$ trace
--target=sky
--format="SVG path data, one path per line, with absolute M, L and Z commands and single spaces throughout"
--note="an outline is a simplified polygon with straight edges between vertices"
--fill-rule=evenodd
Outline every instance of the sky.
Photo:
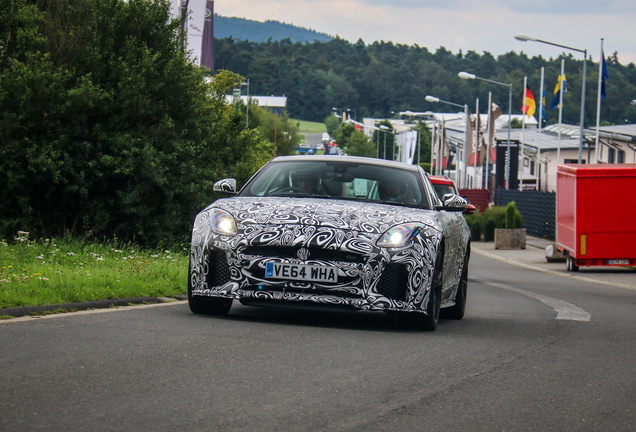
M 442 46 L 454 53 L 472 51 L 481 54 L 488 52 L 495 56 L 512 51 L 525 53 L 530 57 L 540 55 L 546 58 L 557 58 L 563 51 L 583 59 L 583 53 L 536 42 L 520 42 L 514 38 L 515 34 L 523 33 L 541 40 L 563 45 L 580 51 L 587 50 L 593 61 L 599 62 L 602 38 L 606 58 L 616 52 L 620 64 L 636 63 L 636 0 L 539 0 L 529 1 L 507 0 L 258 0 L 215 0 L 214 12 L 222 16 L 244 18 L 259 21 L 274 20 L 339 37 L 353 43 L 361 39 L 367 44 L 380 41 L 425 47 L 434 52 Z

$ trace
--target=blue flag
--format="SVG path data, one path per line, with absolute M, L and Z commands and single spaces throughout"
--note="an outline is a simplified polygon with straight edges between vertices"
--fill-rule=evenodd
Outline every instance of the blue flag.
M 601 55 L 602 57 L 601 78 L 601 98 L 605 98 L 606 96 L 606 84 L 605 80 L 609 78 L 606 61 L 604 55 L 603 50 Z
M 545 100 L 546 93 L 545 91 L 545 87 L 543 84 L 543 92 L 541 98 L 541 102 L 542 108 L 541 117 L 542 119 L 545 118 L 545 113 L 546 109 Z
M 558 81 L 555 88 L 551 106 L 552 110 L 554 108 L 560 107 L 560 95 L 561 83 L 563 86 L 563 92 L 564 96 L 567 91 L 567 81 L 565 75 L 565 74 L 558 76 Z

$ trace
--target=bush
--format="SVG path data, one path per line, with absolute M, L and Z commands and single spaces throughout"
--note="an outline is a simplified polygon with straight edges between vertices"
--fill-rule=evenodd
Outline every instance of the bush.
M 518 211 L 516 207 L 516 203 L 514 201 L 510 201 L 506 207 L 505 212 L 505 229 L 514 229 L 521 228 L 523 222 L 521 215 Z
M 481 213 L 477 210 L 474 214 L 465 214 L 464 216 L 471 232 L 471 240 L 476 241 L 481 241 L 481 237 L 483 230 L 483 217 Z
M 481 241 L 482 231 L 482 224 L 480 220 L 474 220 L 470 225 L 471 236 L 471 240 L 474 241 Z
M 51 238 L 66 235 L 131 240 L 148 247 L 188 240 L 194 216 L 211 201 L 213 182 L 224 177 L 235 177 L 241 183 L 271 157 L 273 148 L 260 131 L 246 128 L 246 114 L 241 106 L 227 105 L 225 94 L 245 79 L 237 74 L 219 70 L 211 81 L 207 71 L 192 63 L 181 42 L 179 21 L 171 20 L 167 1 L 148 1 L 51 0 L 47 1 L 15 1 L 10 8 L 0 5 L 0 50 L 2 54 L 0 65 L 0 237 L 9 238 L 17 231 L 30 231 L 37 238 Z
M 495 219 L 491 217 L 489 217 L 485 219 L 484 228 L 484 241 L 488 242 L 493 241 L 494 241 L 494 234 L 495 230 L 497 227 L 497 223 Z
M 487 209 L 484 213 L 485 220 L 489 219 L 493 219 L 495 224 L 495 228 L 505 228 L 505 208 L 500 206 L 492 206 Z
M 494 241 L 494 231 L 498 228 L 521 228 L 523 221 L 521 214 L 517 209 L 514 200 L 505 207 L 501 206 L 492 206 L 485 211 L 482 218 L 482 230 L 484 238 L 484 241 Z

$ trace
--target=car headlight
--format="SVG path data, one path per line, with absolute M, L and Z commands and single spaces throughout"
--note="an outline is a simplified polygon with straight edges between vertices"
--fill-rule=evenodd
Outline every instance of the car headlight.
M 210 218 L 210 228 L 214 233 L 226 236 L 233 236 L 237 234 L 237 230 L 236 223 L 232 215 L 228 212 L 224 210 L 214 208 L 209 210 Z
M 421 229 L 424 226 L 420 223 L 407 223 L 398 225 L 392 227 L 383 234 L 377 242 L 378 247 L 401 247 L 409 244 Z

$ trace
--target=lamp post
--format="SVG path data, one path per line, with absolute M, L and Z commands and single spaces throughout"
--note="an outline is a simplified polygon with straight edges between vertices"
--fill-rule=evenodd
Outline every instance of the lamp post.
M 345 110 L 349 113 L 353 112 L 354 114 L 353 120 L 356 120 L 357 118 L 357 112 L 354 110 L 352 110 L 348 108 Z
M 386 154 L 387 134 L 390 130 L 394 135 L 394 131 L 390 128 L 385 125 L 380 125 L 379 128 L 380 129 L 384 132 L 384 158 L 386 161 Z
M 510 147 L 511 139 L 511 124 L 512 120 L 511 116 L 512 106 L 512 84 L 500 82 L 484 78 L 462 71 L 457 75 L 462 79 L 476 79 L 500 85 L 509 87 L 508 128 L 508 132 L 506 152 L 505 169 L 505 189 L 509 189 L 510 179 L 510 169 L 511 151 Z M 490 110 L 490 106 L 488 109 Z
M 246 82 L 239 83 L 241 87 L 246 86 L 247 88 L 247 92 L 246 111 L 246 127 L 250 126 L 249 125 L 249 102 L 250 104 L 249 97 L 249 77 Z
M 424 98 L 427 102 L 436 103 L 443 103 L 454 106 L 463 108 L 465 117 L 465 139 L 464 137 L 465 146 L 464 153 L 465 151 L 464 160 L 464 170 L 459 172 L 464 173 L 457 180 L 458 184 L 462 187 L 466 187 L 466 172 L 468 148 L 468 129 L 470 126 L 470 121 L 468 111 L 468 105 L 466 104 L 463 105 L 443 100 L 433 96 L 428 95 Z M 459 168 L 459 163 L 457 165 Z
M 524 42 L 530 41 L 534 42 L 538 42 L 566 49 L 583 53 L 584 57 L 584 61 L 582 85 L 581 107 L 580 114 L 580 131 L 579 144 L 578 163 L 582 164 L 582 157 L 584 134 L 584 113 L 585 103 L 586 81 L 586 73 L 587 51 L 586 49 L 579 49 L 555 43 L 538 39 L 534 37 L 519 33 L 514 36 L 517 40 Z

